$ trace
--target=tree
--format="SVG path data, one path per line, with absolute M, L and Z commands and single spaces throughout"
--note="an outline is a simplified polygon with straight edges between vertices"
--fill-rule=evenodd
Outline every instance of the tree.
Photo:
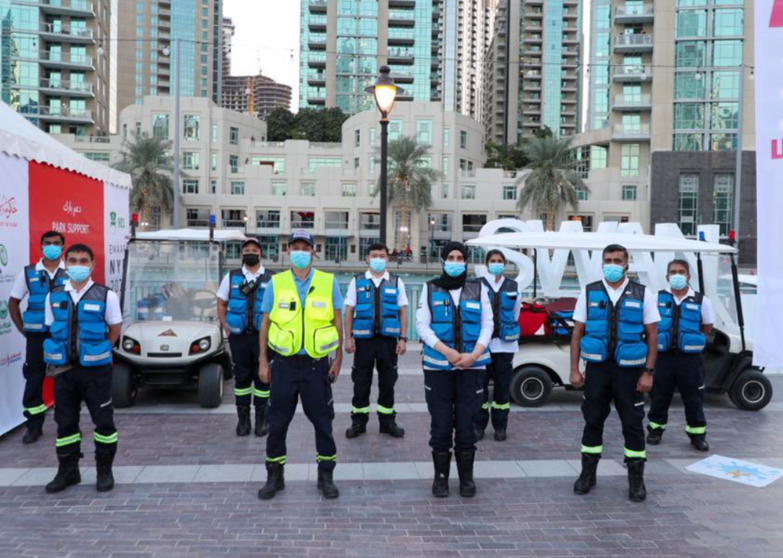
M 291 139 L 290 134 L 294 127 L 295 115 L 288 110 L 282 107 L 277 107 L 270 112 L 266 117 L 267 131 L 267 140 L 273 142 L 280 142 Z
M 173 207 L 173 181 L 174 161 L 171 152 L 171 142 L 142 133 L 132 135 L 130 140 L 124 143 L 121 153 L 121 161 L 113 167 L 128 174 L 132 177 L 132 189 L 130 197 L 130 207 L 132 212 L 141 213 L 144 219 L 148 221 L 151 208 L 158 206 L 163 214 L 169 214 Z
M 485 164 L 485 168 L 501 168 L 505 170 L 515 170 L 523 168 L 527 165 L 528 161 L 523 149 L 524 141 L 522 145 L 505 145 L 497 144 L 491 141 L 486 142 L 485 147 L 487 158 Z
M 571 139 L 562 139 L 543 135 L 529 138 L 524 147 L 525 156 L 530 160 L 525 168 L 528 172 L 516 181 L 516 185 L 523 185 L 518 200 L 517 207 L 520 213 L 529 206 L 539 213 L 546 215 L 546 225 L 549 230 L 554 230 L 556 217 L 568 205 L 575 211 L 579 209 L 578 190 L 587 189 L 581 178 L 572 168 Z
M 432 203 L 431 185 L 442 177 L 441 173 L 426 164 L 429 152 L 429 147 L 418 143 L 414 137 L 402 137 L 389 143 L 388 150 L 388 202 L 390 206 L 396 205 L 399 209 L 401 214 L 400 227 L 407 227 L 407 233 L 411 230 L 412 213 L 428 209 Z M 400 235 L 407 240 L 399 247 L 404 250 L 411 241 L 408 235 Z M 376 188 L 375 195 L 380 194 L 380 188 Z
M 302 139 L 314 142 L 330 142 L 339 143 L 342 139 L 342 126 L 348 117 L 341 109 L 334 107 L 325 109 L 303 108 L 296 115 L 281 106 L 270 112 L 266 119 L 267 127 L 267 137 L 269 141 L 279 142 L 294 139 Z

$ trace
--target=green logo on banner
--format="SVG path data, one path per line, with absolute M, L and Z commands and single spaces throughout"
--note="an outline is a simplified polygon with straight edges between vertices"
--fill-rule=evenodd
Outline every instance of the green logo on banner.
M 8 264 L 8 252 L 5 246 L 6 245 L 0 244 L 0 265 L 5 266 Z
M 116 212 L 112 211 L 110 214 L 110 224 L 113 228 L 114 227 L 116 226 L 117 216 Z
M 6 302 L 4 301 L 0 301 L 0 320 L 4 320 L 7 318 L 8 314 L 8 306 Z

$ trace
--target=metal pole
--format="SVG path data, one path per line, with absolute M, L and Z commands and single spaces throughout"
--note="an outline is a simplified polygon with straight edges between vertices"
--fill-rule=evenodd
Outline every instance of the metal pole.
M 740 220 L 742 173 L 742 149 L 744 110 L 744 93 L 745 67 L 743 63 L 740 68 L 739 100 L 738 123 L 738 132 L 736 156 L 735 184 L 734 201 L 734 211 L 733 226 L 738 249 L 740 246 Z
M 380 181 L 380 243 L 386 245 L 387 229 L 387 205 L 388 157 L 388 128 L 389 122 L 385 115 L 380 122 L 381 126 L 381 158 Z
M 180 186 L 180 38 L 174 40 L 175 57 L 174 88 L 174 166 L 173 179 L 174 183 L 173 218 L 172 228 L 179 228 L 179 208 Z

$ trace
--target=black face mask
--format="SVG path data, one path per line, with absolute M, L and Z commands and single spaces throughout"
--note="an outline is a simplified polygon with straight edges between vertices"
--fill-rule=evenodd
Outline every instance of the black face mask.
M 248 267 L 252 267 L 259 264 L 260 260 L 260 256 L 256 254 L 245 254 L 242 258 L 242 263 Z

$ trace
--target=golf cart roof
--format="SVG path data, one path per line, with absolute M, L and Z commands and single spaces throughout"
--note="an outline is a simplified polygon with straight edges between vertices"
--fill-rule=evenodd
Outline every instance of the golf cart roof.
M 209 229 L 172 229 L 149 232 L 136 232 L 136 240 L 167 241 L 177 241 L 208 242 L 210 239 L 210 233 Z M 237 241 L 243 241 L 247 238 L 242 232 L 235 230 L 214 230 L 214 241 L 218 242 Z
M 736 254 L 738 249 L 728 245 L 653 235 L 611 233 L 537 232 L 518 232 L 514 233 L 501 233 L 470 240 L 466 243 L 472 246 L 499 247 L 522 249 L 560 249 L 583 250 L 602 250 L 610 244 L 621 244 L 630 251 L 659 252 L 696 252 L 704 254 Z

